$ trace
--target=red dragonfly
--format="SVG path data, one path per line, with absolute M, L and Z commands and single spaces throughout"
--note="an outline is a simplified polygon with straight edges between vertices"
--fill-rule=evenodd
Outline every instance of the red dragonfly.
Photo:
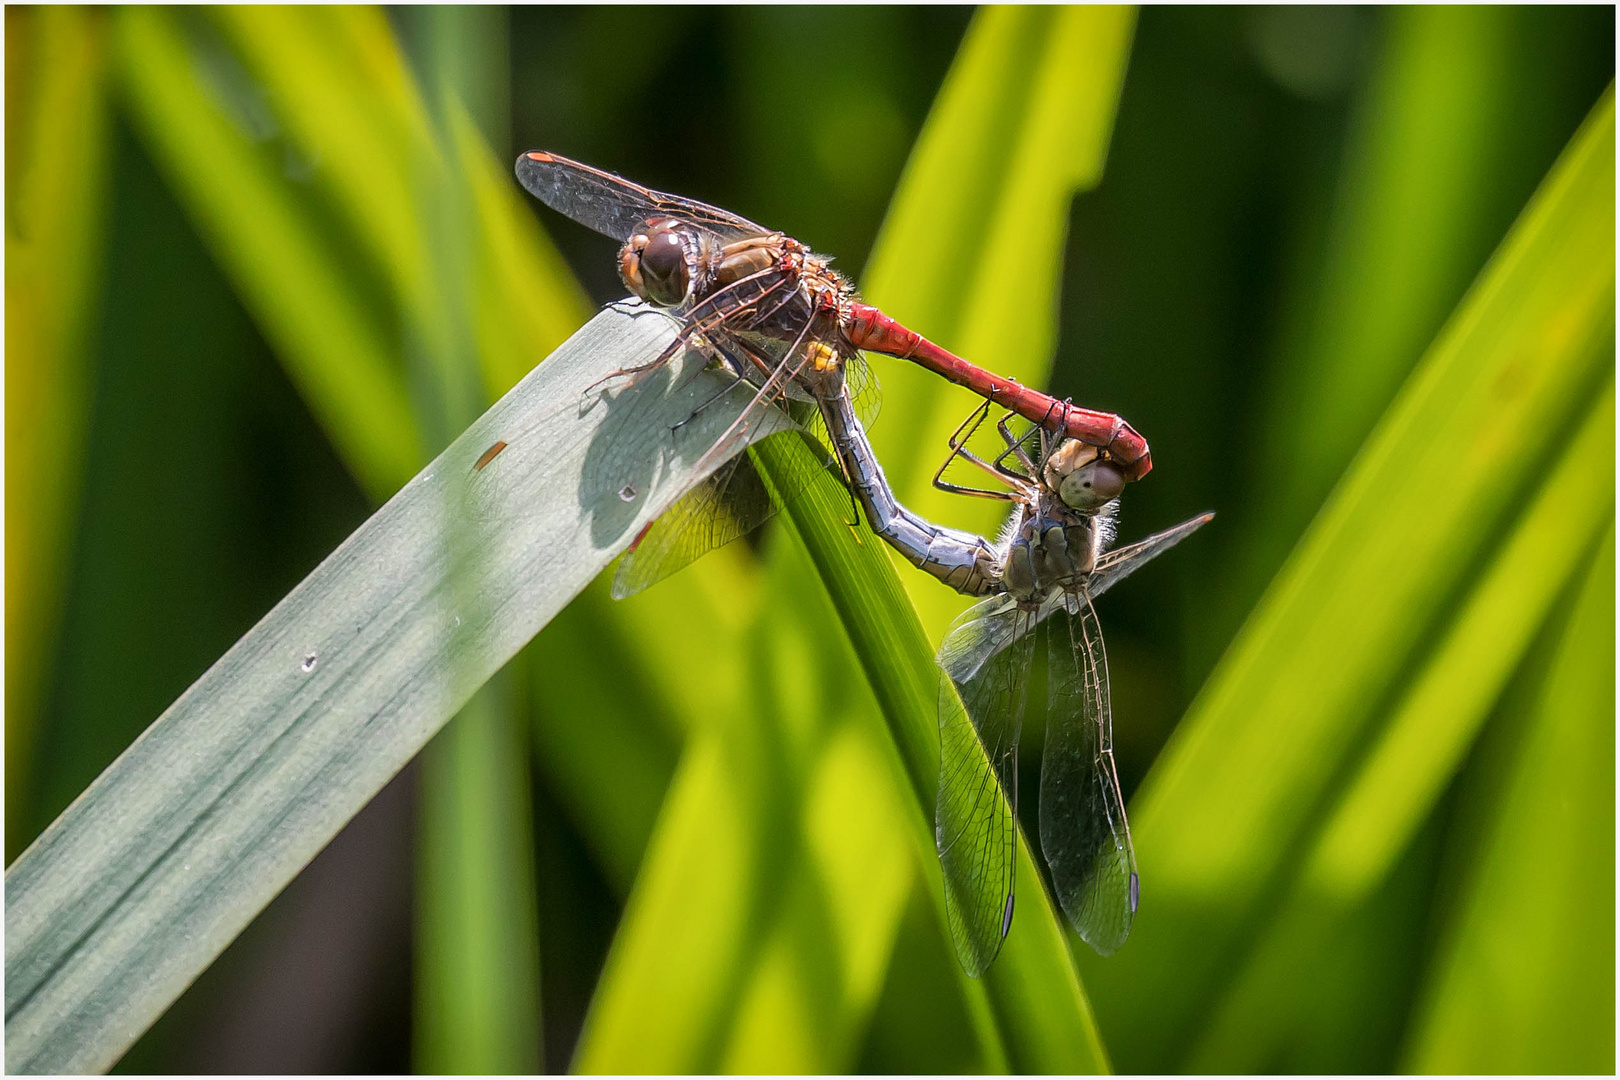
M 551 208 L 621 243 L 619 270 L 626 285 L 639 299 L 674 316 L 682 326 L 674 342 L 651 363 L 613 373 L 632 379 L 662 366 L 688 348 L 696 348 L 733 376 L 757 388 L 752 403 L 698 465 L 698 472 L 715 469 L 710 478 L 638 539 L 613 582 L 616 597 L 636 593 L 707 551 L 746 533 L 774 512 L 774 502 L 735 449 L 772 403 L 833 400 L 847 388 L 860 413 L 875 411 L 876 389 L 860 351 L 881 352 L 915 362 L 1055 433 L 1098 447 L 1129 483 L 1152 469 L 1148 446 L 1138 433 L 1117 415 L 1080 408 L 970 364 L 859 300 L 853 285 L 802 242 L 716 207 L 654 190 L 550 152 L 532 151 L 518 157 L 514 171 L 525 188 Z

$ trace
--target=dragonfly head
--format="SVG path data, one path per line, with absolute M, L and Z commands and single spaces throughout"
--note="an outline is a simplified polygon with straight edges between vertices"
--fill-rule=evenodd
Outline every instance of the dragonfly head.
M 1075 439 L 1068 439 L 1049 455 L 1043 467 L 1042 477 L 1048 487 L 1057 494 L 1066 507 L 1084 514 L 1095 513 L 1119 496 L 1126 482 L 1124 471 L 1096 447 Z
M 625 284 L 636 295 L 651 304 L 662 307 L 676 307 L 687 301 L 709 255 L 707 239 L 674 218 L 652 218 L 634 233 L 620 251 L 620 272 Z

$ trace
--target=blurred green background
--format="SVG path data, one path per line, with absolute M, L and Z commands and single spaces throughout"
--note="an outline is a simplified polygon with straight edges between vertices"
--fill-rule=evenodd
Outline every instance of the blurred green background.
M 1214 508 L 1216 525 L 1099 603 L 1109 647 L 1121 781 L 1154 797 L 1131 804 L 1145 876 L 1139 937 L 1109 961 L 1079 951 L 1078 966 L 1114 1065 L 1122 1071 L 1613 1071 L 1613 305 L 1525 454 L 1538 459 L 1448 560 L 1458 570 L 1348 711 L 1365 746 L 1413 708 L 1421 732 L 1432 655 L 1489 595 L 1492 560 L 1539 492 L 1569 539 L 1561 563 L 1487 613 L 1514 650 L 1457 670 L 1435 700 L 1480 697 L 1383 870 L 1336 907 L 1310 890 L 1339 806 L 1378 762 L 1340 748 L 1282 826 L 1225 840 L 1269 867 L 1244 879 L 1155 870 L 1153 840 L 1205 850 L 1176 820 L 1217 827 L 1224 803 L 1175 794 L 1232 698 L 1200 693 L 1243 627 L 1288 600 L 1274 579 L 1403 386 L 1614 77 L 1613 8 L 1148 8 L 1116 20 L 1126 64 L 1103 175 L 1068 211 L 1057 273 L 1001 274 L 990 337 L 1056 318 L 1049 388 L 1127 417 L 1152 443 L 1156 471 L 1126 498 L 1124 539 Z M 918 8 L 547 8 L 357 12 L 7 9 L 6 845 L 8 862 L 189 684 L 457 430 L 621 288 L 610 242 L 544 211 L 515 188 L 509 164 L 521 149 L 548 148 L 779 227 L 827 253 L 916 329 L 964 351 L 976 330 L 935 324 L 904 306 L 910 279 L 973 280 L 926 249 L 874 251 L 914 145 L 966 40 L 1038 52 L 1062 14 Z M 814 845 L 777 806 L 760 808 L 757 860 L 722 857 L 731 827 L 697 794 L 708 751 L 734 740 L 796 738 L 806 713 L 861 709 L 793 667 L 785 641 L 746 641 L 777 604 L 817 603 L 792 584 L 810 572 L 775 534 L 712 557 L 643 597 L 615 606 L 599 582 L 536 640 L 456 724 L 369 806 L 127 1055 L 121 1070 L 250 1072 L 611 1070 L 974 1071 L 995 1063 L 972 1036 L 946 941 L 916 883 L 938 866 L 872 817 L 829 840 L 889 869 L 857 884 L 883 914 L 832 992 L 774 952 L 772 930 Z M 943 452 L 936 429 L 972 402 L 909 409 L 900 362 L 872 360 L 890 394 L 873 435 L 908 499 Z M 1256 709 L 1220 781 L 1244 791 L 1289 760 L 1266 750 L 1295 717 Z M 708 913 L 741 896 L 752 949 L 671 916 L 658 897 L 696 879 Z M 1163 932 L 1147 924 L 1158 887 L 1205 895 L 1220 932 L 1165 902 Z M 929 513 L 985 530 L 982 509 L 917 497 Z M 950 613 L 902 568 L 932 634 Z M 984 94 L 986 116 L 1017 128 L 1020 97 Z M 1430 526 L 1418 512 L 1367 531 L 1421 539 Z M 1609 452 L 1566 459 L 1588 426 Z M 1592 479 L 1585 517 L 1557 501 Z M 1301 661 L 1287 677 L 1336 687 Z M 1422 787 L 1405 773 L 1370 797 Z

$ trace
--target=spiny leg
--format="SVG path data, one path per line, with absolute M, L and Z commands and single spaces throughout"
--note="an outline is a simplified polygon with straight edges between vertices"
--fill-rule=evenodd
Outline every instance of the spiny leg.
M 629 377 L 633 388 L 637 376 L 664 366 L 687 345 L 694 336 L 706 334 L 714 327 L 735 316 L 735 312 L 722 311 L 718 302 L 729 293 L 745 284 L 773 273 L 779 274 L 779 280 L 764 291 L 755 302 L 768 297 L 786 284 L 787 278 L 773 268 L 756 272 L 726 286 L 707 297 L 684 316 L 684 324 L 671 344 L 655 359 L 645 364 L 619 369 L 604 376 L 585 388 L 582 395 L 588 395 L 603 384 L 617 378 Z
M 1010 411 L 997 421 L 997 428 L 1009 448 L 995 459 L 997 467 L 1001 467 L 1009 455 L 1015 455 L 1027 471 L 1027 475 L 1033 477 L 1037 475 L 1039 470 L 1023 448 L 1023 440 L 1012 433 L 1009 423 L 1016 414 Z
M 936 489 L 951 493 L 1009 501 L 1017 498 L 1012 492 L 990 489 L 981 489 L 952 483 L 944 480 L 943 475 L 953 461 L 960 457 L 1005 482 L 1007 476 L 966 448 L 966 444 L 988 415 L 991 403 L 987 400 L 975 407 L 948 439 L 949 453 L 933 476 L 932 484 Z
M 685 426 L 711 405 L 726 395 L 745 379 L 741 362 L 711 337 L 710 345 L 722 360 L 722 368 L 726 374 L 731 376 L 731 381 L 700 404 L 686 417 L 670 427 L 672 433 Z M 682 387 L 696 377 L 701 369 L 682 384 Z
M 737 435 L 751 424 L 764 404 L 772 404 L 777 396 L 785 396 L 787 384 L 798 378 L 805 364 L 809 362 L 808 350 L 796 366 L 790 367 L 793 356 L 804 342 L 809 330 L 808 322 L 789 348 L 783 359 L 735 421 L 721 436 L 699 462 L 696 468 L 699 473 L 713 464 L 711 458 L 718 454 L 723 455 Z

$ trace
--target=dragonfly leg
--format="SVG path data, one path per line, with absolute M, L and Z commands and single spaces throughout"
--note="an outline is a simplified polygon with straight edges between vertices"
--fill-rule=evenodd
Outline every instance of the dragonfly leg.
M 1027 471 L 1027 475 L 1034 476 L 1038 474 L 1039 469 L 1023 448 L 1023 439 L 1014 435 L 1008 424 L 1015 413 L 1009 411 L 997 422 L 997 428 L 1009 448 L 996 458 L 996 465 L 1000 467 L 1009 455 L 1016 455 L 1020 463 Z M 1042 450 L 1044 458 L 1045 444 L 1044 439 L 1045 427 L 1038 428 L 1043 434 Z
M 861 523 L 860 503 L 852 484 L 847 481 L 847 470 L 840 458 L 840 470 L 845 473 L 846 478 L 845 489 L 850 500 L 852 519 L 845 523 L 852 529 L 858 529 Z
M 630 297 L 608 302 L 605 307 L 614 311 L 634 317 L 639 317 L 643 315 L 666 315 L 664 311 L 643 301 Z
M 1012 492 L 993 489 L 981 489 L 952 483 L 943 479 L 943 474 L 953 461 L 960 458 L 984 470 L 1000 480 L 1007 481 L 1008 477 L 1004 470 L 997 469 L 966 448 L 966 443 L 987 417 L 992 403 L 986 400 L 972 411 L 948 439 L 949 453 L 934 475 L 931 483 L 935 488 L 949 493 L 1011 501 L 1018 497 Z M 1022 477 L 1016 481 L 1022 486 Z
M 992 402 L 986 399 L 974 408 L 948 439 L 948 445 L 953 452 L 962 448 L 987 418 Z
M 732 424 L 699 460 L 694 469 L 699 473 L 712 468 L 715 460 L 729 454 L 735 446 L 735 441 L 746 433 L 757 421 L 765 408 L 786 396 L 788 385 L 799 377 L 810 358 L 808 353 L 794 365 L 793 358 L 803 343 L 809 329 L 808 322 L 789 348 L 783 359 Z
M 645 364 L 618 369 L 587 386 L 583 394 L 588 395 L 601 385 L 614 379 L 628 377 L 630 388 L 635 385 L 636 377 L 664 366 L 684 348 L 692 347 L 695 339 L 701 339 L 714 327 L 723 323 L 731 315 L 719 308 L 718 301 L 725 293 L 751 279 L 749 278 L 717 291 L 687 313 L 686 320 L 669 346 L 655 359 Z M 774 284 L 763 293 L 768 296 L 781 285 Z M 711 353 L 707 347 L 704 352 Z
M 725 372 L 733 377 L 731 381 L 722 387 L 695 408 L 688 416 L 671 426 L 670 431 L 674 433 L 696 418 L 701 413 L 716 401 L 725 396 L 739 383 L 744 381 L 742 376 L 727 367 Z
M 599 387 L 615 379 L 628 378 L 627 387 L 633 387 L 638 381 L 637 377 L 662 367 L 686 346 L 689 334 L 684 330 L 659 356 L 645 364 L 618 369 L 593 382 L 582 391 L 582 396 L 588 396 Z

